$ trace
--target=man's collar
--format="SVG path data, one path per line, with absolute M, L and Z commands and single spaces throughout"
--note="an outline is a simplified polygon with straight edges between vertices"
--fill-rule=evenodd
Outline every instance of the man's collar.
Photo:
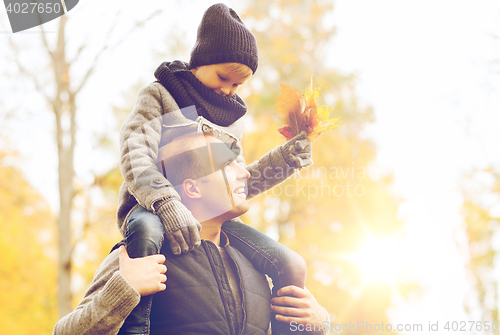
M 221 230 L 220 235 L 220 247 L 225 247 L 229 245 L 229 239 L 225 233 Z

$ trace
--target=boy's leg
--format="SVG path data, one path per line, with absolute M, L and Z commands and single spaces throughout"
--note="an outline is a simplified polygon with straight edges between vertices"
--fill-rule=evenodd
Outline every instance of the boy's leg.
M 272 279 L 273 285 L 272 296 L 276 298 L 278 289 L 287 286 L 292 285 L 304 288 L 305 284 L 306 270 L 306 264 L 303 258 L 298 254 L 283 245 L 257 230 L 241 222 L 228 221 L 223 224 L 222 228 L 229 238 L 230 244 L 241 252 L 254 266 L 257 270 L 268 275 Z M 272 319 L 273 334 L 283 335 L 286 334 L 301 334 L 297 331 L 291 332 L 289 324 L 276 321 L 274 312 L 271 321 Z
M 158 254 L 162 246 L 164 238 L 164 228 L 158 216 L 142 207 L 140 205 L 129 215 L 127 223 L 127 229 L 125 238 L 126 242 L 127 252 L 131 258 L 136 258 L 143 257 L 155 254 Z
M 163 225 L 159 217 L 142 207 L 138 207 L 130 214 L 127 224 L 127 229 L 125 238 L 127 251 L 131 258 L 137 258 L 160 253 L 159 252 L 163 243 Z M 140 302 L 126 319 L 124 324 L 118 334 L 149 334 L 150 324 L 150 312 L 153 295 L 141 297 Z

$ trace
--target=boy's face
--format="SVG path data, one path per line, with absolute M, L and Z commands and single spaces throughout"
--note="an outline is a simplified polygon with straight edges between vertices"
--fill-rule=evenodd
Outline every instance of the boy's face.
M 215 64 L 203 66 L 190 70 L 205 86 L 211 89 L 220 95 L 232 97 L 236 92 L 239 86 L 245 83 L 252 75 L 252 70 L 245 65 L 241 64 L 237 64 L 241 67 L 246 68 L 242 71 L 234 71 L 228 64 L 230 63 L 224 63 L 220 64 Z

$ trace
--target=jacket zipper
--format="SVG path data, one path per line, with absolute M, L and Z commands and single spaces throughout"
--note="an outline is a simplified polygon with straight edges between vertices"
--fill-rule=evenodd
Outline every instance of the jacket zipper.
M 236 266 L 239 284 L 239 286 L 241 293 L 241 305 L 243 312 L 243 318 L 241 328 L 239 335 L 243 334 L 246 327 L 246 320 L 247 314 L 246 316 L 245 301 L 245 292 L 243 288 L 242 281 L 242 277 L 241 273 L 240 268 L 237 262 L 235 262 L 230 252 L 229 253 L 227 247 L 225 247 L 227 253 L 235 265 Z
M 229 310 L 229 304 L 228 304 L 224 294 L 224 290 L 222 288 L 222 284 L 220 278 L 219 272 L 217 271 L 213 257 L 212 252 L 209 248 L 218 248 L 212 242 L 208 241 L 202 241 L 210 263 L 216 279 L 223 302 L 229 328 L 231 332 L 231 335 L 235 335 L 234 323 L 231 317 L 231 314 Z M 224 264 L 221 259 L 222 268 L 225 270 Z

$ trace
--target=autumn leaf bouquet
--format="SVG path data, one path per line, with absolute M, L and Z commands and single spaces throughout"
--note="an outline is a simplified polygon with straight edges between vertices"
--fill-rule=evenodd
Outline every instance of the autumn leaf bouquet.
M 317 137 L 321 133 L 339 126 L 335 122 L 341 118 L 330 118 L 330 112 L 332 108 L 325 106 L 318 107 L 317 100 L 320 95 L 320 89 L 313 89 L 311 80 L 311 84 L 303 96 L 297 89 L 293 89 L 289 86 L 281 84 L 281 95 L 275 96 L 277 100 L 275 105 L 279 113 L 283 115 L 279 119 L 285 126 L 277 130 L 288 140 L 306 130 L 308 136 L 311 140 Z

